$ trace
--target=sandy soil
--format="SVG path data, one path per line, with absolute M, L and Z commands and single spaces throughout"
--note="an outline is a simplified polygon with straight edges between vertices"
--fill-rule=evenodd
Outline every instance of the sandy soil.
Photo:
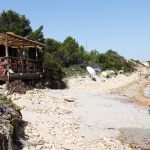
M 110 149 L 117 150 L 126 149 L 124 150 L 137 149 L 150 149 L 150 115 L 148 112 L 149 99 L 142 96 L 142 90 L 150 80 L 139 76 L 136 72 L 130 76 L 120 75 L 116 77 L 106 79 L 98 76 L 96 77 L 96 81 L 91 80 L 89 76 L 72 78 L 67 79 L 68 85 L 68 89 L 62 90 L 54 90 L 46 89 L 40 90 L 36 89 L 28 92 L 24 95 L 14 94 L 10 96 L 18 106 L 23 107 L 22 111 L 23 118 L 28 124 L 25 129 L 26 139 L 22 139 L 24 143 L 24 150 L 30 149 L 45 150 L 51 149 L 66 150 L 74 150 L 78 149 L 85 150 L 104 150 Z M 63 99 L 67 96 L 74 98 L 75 102 L 68 102 Z M 141 96 L 143 102 L 141 103 Z

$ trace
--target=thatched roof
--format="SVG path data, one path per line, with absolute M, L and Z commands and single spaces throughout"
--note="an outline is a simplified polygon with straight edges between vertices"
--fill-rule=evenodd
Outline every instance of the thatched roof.
M 31 47 L 35 48 L 36 47 L 45 47 L 45 44 L 40 43 L 35 41 L 29 40 L 25 38 L 15 34 L 12 32 L 8 32 L 4 33 L 0 33 L 0 45 L 9 46 L 7 47 L 15 48 L 19 48 L 17 47 L 22 48 L 27 48 L 27 49 Z

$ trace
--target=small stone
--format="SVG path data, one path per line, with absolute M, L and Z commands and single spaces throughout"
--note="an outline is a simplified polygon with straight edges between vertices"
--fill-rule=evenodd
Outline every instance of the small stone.
M 38 136 L 36 137 L 40 136 L 39 133 L 35 132 L 32 132 L 33 136 Z
M 70 96 L 66 96 L 65 98 L 64 96 L 64 100 L 70 102 L 74 102 L 75 100 L 76 99 Z
M 29 148 L 27 147 L 23 147 L 23 149 L 21 150 L 29 150 Z
M 42 145 L 39 145 L 37 146 L 36 147 L 37 150 L 42 150 L 43 148 L 43 146 Z

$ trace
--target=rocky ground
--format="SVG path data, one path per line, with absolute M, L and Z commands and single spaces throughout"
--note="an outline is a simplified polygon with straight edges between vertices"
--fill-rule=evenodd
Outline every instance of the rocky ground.
M 99 150 L 131 150 L 150 149 L 150 127 L 149 129 L 150 122 L 148 110 L 148 99 L 143 99 L 142 92 L 142 90 L 149 81 L 143 77 L 139 77 L 137 73 L 129 75 L 131 76 L 120 75 L 108 79 L 97 76 L 95 81 L 91 80 L 89 76 L 70 78 L 65 81 L 68 85 L 68 89 L 62 90 L 40 89 L 35 89 L 27 91 L 26 94 L 21 94 L 15 93 L 8 96 L 13 102 L 22 107 L 21 111 L 24 122 L 24 128 L 25 130 L 20 140 L 23 144 L 23 150 Z M 142 98 L 145 103 L 139 103 L 139 97 Z M 4 84 L 1 88 L 1 92 L 4 92 Z
M 71 102 L 64 101 L 64 97 L 66 94 L 58 90 L 50 90 L 46 89 L 44 90 L 36 90 L 30 91 L 25 95 L 20 96 L 20 98 L 18 94 L 15 99 L 19 99 L 15 101 L 18 105 L 23 107 L 22 113 L 23 117 L 23 120 L 27 121 L 28 125 L 26 126 L 25 131 L 26 140 L 23 141 L 24 145 L 24 150 L 41 150 L 39 149 L 46 150 L 52 149 L 63 150 L 74 150 L 79 149 L 84 150 L 111 149 L 119 149 L 117 150 L 126 149 L 131 149 L 129 145 L 120 141 L 116 139 L 108 138 L 104 137 L 100 137 L 93 139 L 88 138 L 79 131 L 82 122 L 82 118 L 75 116 L 73 112 L 77 105 L 77 101 Z
M 89 77 L 83 78 L 82 77 L 72 78 L 68 80 L 68 89 L 62 90 L 38 89 L 31 90 L 24 94 L 19 94 L 15 93 L 9 96 L 14 100 L 15 103 L 23 108 L 21 112 L 24 120 L 27 123 L 25 129 L 25 139 L 21 139 L 24 145 L 24 150 L 47 150 L 51 149 L 58 150 L 74 150 L 78 149 L 83 150 L 107 150 L 111 149 L 116 150 L 149 149 L 150 147 L 150 127 L 149 129 L 150 122 L 147 105 L 140 106 L 136 104 L 127 97 L 129 93 L 135 94 L 139 89 L 139 85 L 143 86 L 143 83 L 137 81 L 138 77 L 134 74 L 129 77 L 121 75 L 117 78 L 107 79 L 97 77 L 97 81 L 92 81 Z M 71 100 L 76 100 L 72 102 L 65 101 L 66 97 Z M 122 93 L 118 91 L 119 86 L 122 89 Z M 135 90 L 135 93 L 131 92 Z M 140 81 L 145 81 L 145 79 Z M 124 88 L 125 94 L 123 91 Z

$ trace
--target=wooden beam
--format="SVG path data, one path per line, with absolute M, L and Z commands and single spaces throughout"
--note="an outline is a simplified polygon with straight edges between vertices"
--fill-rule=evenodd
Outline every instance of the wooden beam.
M 7 58 L 8 56 L 8 44 L 7 33 L 6 33 L 5 46 L 5 54 Z
M 38 60 L 38 55 L 37 48 L 37 44 L 36 46 L 36 60 Z
M 7 60 L 7 72 L 8 80 L 6 82 L 6 91 L 9 91 L 9 70 L 8 72 L 9 68 L 9 62 L 8 57 Z M 5 53 L 6 57 L 10 56 L 9 55 L 8 50 L 8 41 L 7 32 L 6 34 L 6 38 L 5 41 L 6 39 L 5 49 Z

